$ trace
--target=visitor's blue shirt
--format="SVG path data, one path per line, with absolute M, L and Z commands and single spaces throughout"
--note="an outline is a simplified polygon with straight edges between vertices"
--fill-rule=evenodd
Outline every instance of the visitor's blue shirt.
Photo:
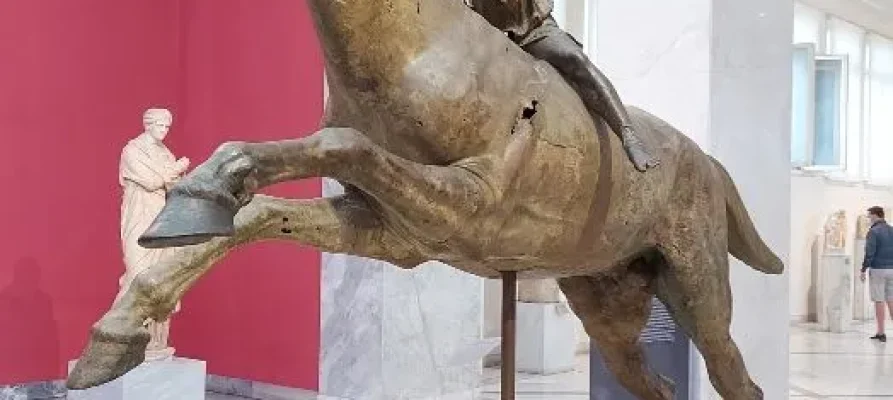
M 863 264 L 863 271 L 869 268 L 880 269 L 893 269 L 893 228 L 886 221 L 882 220 L 873 224 L 868 233 L 867 238 L 865 258 Z

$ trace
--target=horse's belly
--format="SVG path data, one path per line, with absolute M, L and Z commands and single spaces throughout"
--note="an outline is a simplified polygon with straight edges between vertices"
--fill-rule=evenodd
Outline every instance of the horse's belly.
M 425 50 L 414 56 L 403 68 L 398 79 L 382 83 L 373 90 L 362 91 L 358 88 L 342 88 L 335 124 L 357 128 L 387 150 L 402 157 L 424 164 L 445 165 L 488 154 L 502 154 L 523 109 L 536 102 L 536 113 L 531 120 L 535 127 L 535 146 L 529 159 L 524 160 L 513 192 L 508 194 L 506 204 L 491 216 L 478 216 L 466 222 L 447 242 L 419 243 L 422 252 L 455 265 L 473 265 L 491 270 L 509 265 L 534 265 L 555 264 L 577 244 L 586 219 L 597 180 L 599 158 L 592 120 L 579 98 L 554 69 L 524 53 L 504 37 L 492 32 L 469 32 L 458 24 L 431 38 Z M 403 230 L 425 236 L 411 221 L 402 221 L 408 225 Z

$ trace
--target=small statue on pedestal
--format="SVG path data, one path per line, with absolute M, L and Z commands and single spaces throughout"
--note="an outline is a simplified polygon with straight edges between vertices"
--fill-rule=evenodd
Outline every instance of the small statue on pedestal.
M 172 114 L 167 109 L 148 109 L 143 115 L 144 132 L 127 143 L 121 154 L 119 174 L 119 182 L 123 189 L 123 199 L 121 207 L 121 238 L 126 271 L 119 281 L 120 285 L 119 298 L 126 292 L 134 278 L 142 271 L 153 266 L 165 252 L 177 251 L 175 249 L 149 249 L 141 247 L 137 242 L 138 237 L 146 230 L 165 205 L 167 191 L 183 174 L 189 166 L 189 161 L 186 157 L 177 159 L 163 143 L 172 123 Z M 151 340 L 146 351 L 146 362 L 168 359 L 173 356 L 175 349 L 167 345 L 170 320 L 160 322 L 148 320 L 148 328 L 151 334 Z M 179 302 L 175 310 L 179 310 Z
M 846 215 L 845 210 L 840 210 L 833 213 L 828 219 L 824 228 L 825 240 L 825 244 L 824 248 L 827 253 L 843 253 L 846 248 L 846 234 L 847 230 Z

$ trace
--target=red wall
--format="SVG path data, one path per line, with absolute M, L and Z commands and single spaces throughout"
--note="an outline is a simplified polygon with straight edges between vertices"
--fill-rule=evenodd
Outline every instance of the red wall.
M 322 64 L 304 1 L 266 0 L 261 8 L 239 0 L 31 0 L 0 0 L 0 133 L 5 150 L 0 158 L 0 179 L 5 184 L 0 209 L 0 384 L 65 378 L 65 362 L 81 353 L 90 325 L 111 305 L 123 267 L 118 233 L 120 197 L 116 171 L 121 147 L 141 130 L 141 111 L 158 104 L 174 111 L 174 123 L 168 143 L 177 156 L 188 156 L 196 166 L 222 141 L 234 139 L 254 141 L 300 136 L 313 131 L 322 112 Z M 180 355 L 207 360 L 210 373 L 311 389 L 317 388 L 319 297 L 319 254 L 314 250 L 278 243 L 251 246 L 234 252 L 188 294 L 173 324 L 172 342 Z M 319 196 L 319 183 L 314 180 L 275 188 L 271 193 L 296 197 Z
M 237 139 L 257 141 L 292 138 L 310 133 L 317 127 L 323 108 L 323 67 L 311 21 L 304 1 L 286 0 L 265 0 L 262 6 L 247 0 L 191 0 L 182 2 L 181 17 L 188 24 L 180 46 L 182 65 L 182 117 L 177 133 L 184 139 L 183 152 L 193 160 L 204 160 L 221 141 Z M 310 389 L 317 389 L 319 338 L 319 253 L 287 243 L 254 245 L 234 252 L 184 299 L 182 317 L 175 321 L 171 339 L 188 354 L 209 361 L 212 373 Z M 315 197 L 321 194 L 319 180 L 284 185 L 267 192 L 292 197 Z

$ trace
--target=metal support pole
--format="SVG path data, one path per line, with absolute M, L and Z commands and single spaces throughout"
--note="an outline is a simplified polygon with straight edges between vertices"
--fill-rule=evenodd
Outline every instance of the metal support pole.
M 515 400 L 516 379 L 516 364 L 515 360 L 516 346 L 517 280 L 517 272 L 512 271 L 502 273 L 503 294 L 502 299 L 502 337 L 501 354 L 502 358 L 501 373 L 501 400 Z

